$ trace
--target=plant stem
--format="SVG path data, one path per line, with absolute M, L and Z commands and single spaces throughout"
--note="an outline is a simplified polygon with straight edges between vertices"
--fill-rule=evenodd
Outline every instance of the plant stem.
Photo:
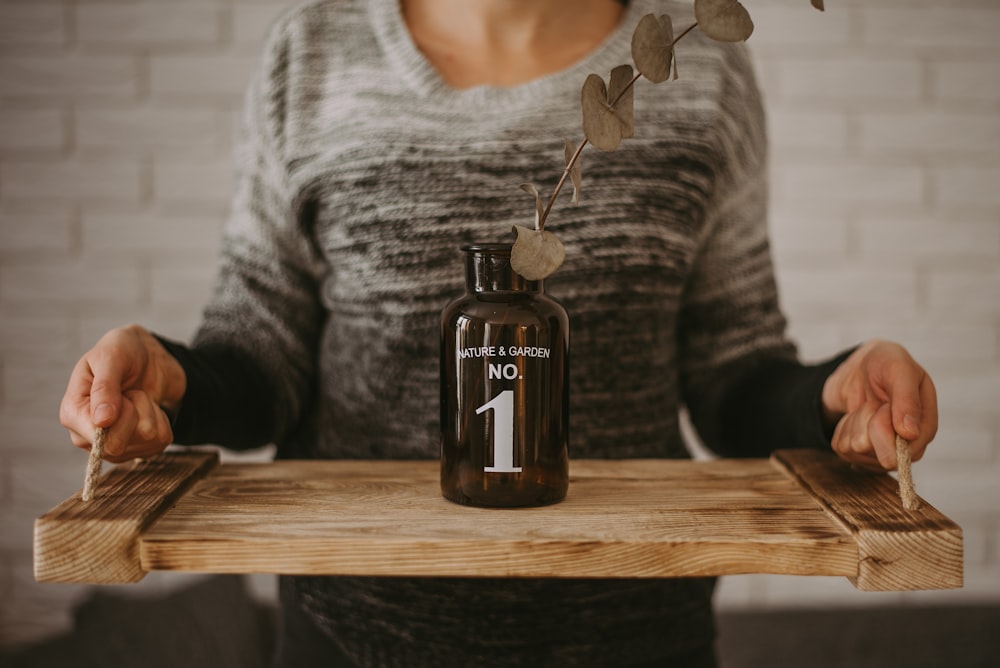
M 561 190 L 573 167 L 578 160 L 584 148 L 587 145 L 588 141 L 585 137 L 569 160 L 542 213 L 539 219 L 537 228 L 539 231 L 543 230 L 548 216 Z
M 585 137 L 568 161 L 564 170 L 539 218 L 537 229 L 542 232 L 548 216 L 565 183 L 588 141 Z M 631 89 L 642 75 L 637 72 L 632 79 L 619 93 L 615 99 L 608 105 L 613 108 L 621 99 L 626 92 Z M 671 50 L 685 36 L 699 25 L 695 22 L 679 34 L 671 43 Z
M 697 21 L 680 33 L 673 41 L 671 45 L 671 48 L 676 45 L 678 41 L 689 33 L 698 26 Z

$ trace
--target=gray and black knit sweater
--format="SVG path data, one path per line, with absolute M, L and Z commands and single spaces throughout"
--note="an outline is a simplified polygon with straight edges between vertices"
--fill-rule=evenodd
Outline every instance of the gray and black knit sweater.
M 581 139 L 579 96 L 584 77 L 630 61 L 630 35 L 642 14 L 669 12 L 680 28 L 694 21 L 686 4 L 633 0 L 619 29 L 596 51 L 571 69 L 513 88 L 450 89 L 415 48 L 395 0 L 329 0 L 309 3 L 285 15 L 272 32 L 248 97 L 238 182 L 215 294 L 192 346 L 166 342 L 188 372 L 188 391 L 174 428 L 178 442 L 246 447 L 274 441 L 282 458 L 435 458 L 439 450 L 439 313 L 463 288 L 462 244 L 509 239 L 512 223 L 530 224 L 534 204 L 517 186 L 528 180 L 548 192 L 561 174 L 563 138 Z M 584 152 L 582 202 L 574 208 L 565 196 L 547 223 L 567 247 L 566 264 L 545 283 L 572 318 L 570 458 L 686 457 L 677 414 L 686 405 L 704 442 L 726 456 L 760 455 L 777 446 L 824 446 L 817 406 L 820 386 L 837 360 L 811 368 L 797 363 L 780 313 L 766 235 L 766 155 L 761 104 L 745 48 L 712 42 L 694 33 L 679 45 L 680 81 L 636 86 L 636 134 L 615 152 Z M 523 581 L 304 578 L 294 580 L 295 603 L 363 665 L 628 665 L 711 643 L 711 581 Z

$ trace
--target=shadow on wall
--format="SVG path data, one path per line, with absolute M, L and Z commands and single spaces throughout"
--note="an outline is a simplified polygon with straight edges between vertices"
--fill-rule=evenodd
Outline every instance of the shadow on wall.
M 0 665 L 8 668 L 100 668 L 139 665 L 149 668 L 266 668 L 275 645 L 276 616 L 274 608 L 252 598 L 241 576 L 217 576 L 204 579 L 187 588 L 159 598 L 135 599 L 96 592 L 75 610 L 75 631 L 0 657 Z M 1000 655 L 1000 605 L 978 607 L 888 608 L 842 609 L 822 611 L 752 612 L 725 612 L 719 616 L 719 651 L 721 668 L 992 668 Z

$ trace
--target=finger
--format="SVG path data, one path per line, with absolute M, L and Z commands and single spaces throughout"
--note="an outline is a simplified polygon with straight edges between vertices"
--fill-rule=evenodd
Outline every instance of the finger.
M 93 437 L 92 433 L 94 428 L 91 418 L 90 403 L 90 391 L 93 381 L 93 376 L 85 358 L 81 358 L 74 367 L 59 407 L 59 419 L 61 424 L 70 431 L 72 442 L 78 447 L 89 447 Z
M 70 433 L 70 438 L 71 442 L 75 447 L 86 450 L 89 450 L 92 446 L 94 436 L 92 433 L 88 438 L 71 430 Z
M 125 396 L 136 410 L 137 418 L 134 435 L 131 442 L 147 442 L 155 440 L 158 431 L 157 416 L 159 409 L 146 392 L 139 390 L 133 390 L 125 393 Z
M 111 427 L 119 417 L 121 406 L 121 384 L 119 379 L 114 379 L 110 376 L 96 377 L 92 390 L 90 405 L 90 414 L 92 423 L 98 427 Z
M 170 418 L 163 409 L 157 406 L 156 413 L 156 418 L 157 428 L 155 442 L 162 444 L 169 444 L 173 442 L 173 435 L 171 422 Z
M 938 413 L 936 387 L 928 374 L 921 385 L 921 399 L 924 410 L 923 419 L 920 426 L 920 437 L 910 443 L 912 461 L 919 461 L 923 456 L 929 444 L 937 434 L 939 417 Z
M 866 425 L 875 409 L 871 409 L 854 411 L 845 415 L 836 425 L 831 443 L 834 450 L 841 458 L 852 464 L 875 470 L 884 470 L 880 464 L 871 446 Z
M 896 456 L 895 441 L 896 432 L 893 425 L 891 408 L 889 404 L 882 404 L 874 413 L 868 421 L 866 426 L 867 434 L 867 439 L 880 466 L 886 470 L 894 470 L 898 465 Z
M 150 457 L 163 451 L 172 440 L 172 431 L 165 413 L 154 403 L 147 393 L 137 390 L 125 392 L 123 397 L 121 417 L 109 431 L 105 451 L 105 460 L 118 463 L 139 457 Z
M 921 384 L 928 374 L 903 350 L 901 360 L 888 366 L 886 370 L 887 377 L 885 380 L 889 395 L 888 397 L 891 409 L 891 424 L 897 434 L 909 441 L 920 439 L 920 426 L 923 419 L 924 405 L 921 395 Z
M 162 452 L 166 447 L 152 442 L 148 443 L 136 443 L 130 444 L 124 452 L 120 454 L 110 456 L 106 455 L 104 459 L 112 463 L 118 464 L 131 461 L 138 458 L 150 458 Z
M 122 347 L 113 343 L 106 337 L 88 354 L 87 359 L 93 379 L 90 389 L 90 413 L 93 424 L 100 427 L 111 427 L 120 416 L 123 382 L 129 372 L 132 362 L 128 352 L 123 351 Z
M 837 453 L 844 461 L 854 466 L 865 470 L 883 473 L 885 470 L 874 455 L 850 451 L 846 453 Z
M 108 430 L 104 448 L 104 459 L 117 463 L 129 460 L 128 450 L 130 443 L 135 440 L 135 433 L 139 418 L 138 412 L 130 400 L 123 398 L 121 404 L 118 418 Z
M 858 409 L 847 414 L 844 420 L 844 438 L 847 449 L 856 456 L 874 457 L 874 453 L 869 435 L 868 425 L 878 406 L 873 403 L 866 403 Z
M 167 446 L 156 442 L 148 442 L 150 443 L 134 444 L 130 445 L 126 454 L 121 461 L 128 461 L 140 458 L 144 459 L 151 458 L 163 452 Z
M 126 393 L 126 396 L 136 409 L 138 416 L 135 433 L 129 448 L 148 444 L 161 449 L 170 443 L 173 439 L 172 429 L 168 417 L 162 408 L 155 403 L 150 395 L 146 392 L 135 390 Z

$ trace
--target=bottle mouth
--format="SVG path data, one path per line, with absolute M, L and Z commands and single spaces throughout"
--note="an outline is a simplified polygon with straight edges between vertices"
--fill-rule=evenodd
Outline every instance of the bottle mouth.
M 471 243 L 473 244 L 462 245 L 461 250 L 468 253 L 484 252 L 493 253 L 510 253 L 512 248 L 513 243 Z

